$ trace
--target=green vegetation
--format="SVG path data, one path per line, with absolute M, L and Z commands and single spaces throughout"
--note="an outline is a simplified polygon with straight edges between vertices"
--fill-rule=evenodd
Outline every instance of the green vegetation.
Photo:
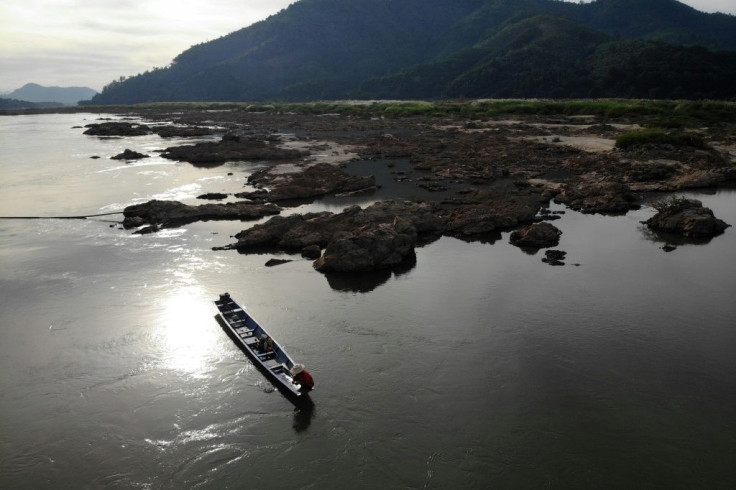
M 104 106 L 105 111 L 134 109 L 138 111 L 228 110 L 248 112 L 292 113 L 309 115 L 328 114 L 340 114 L 345 116 L 398 118 L 413 116 L 436 117 L 485 118 L 524 115 L 555 116 L 590 116 L 605 119 L 620 119 L 647 123 L 654 127 L 661 127 L 662 120 L 677 121 L 679 127 L 718 123 L 736 123 L 736 102 L 722 101 L 645 100 L 623 99 L 587 99 L 575 100 L 529 99 L 514 99 L 490 100 L 405 101 L 327 101 L 296 103 L 280 102 L 267 104 L 243 102 L 155 102 L 132 105 Z M 75 110 L 91 110 L 87 107 Z
M 700 148 L 706 147 L 702 137 L 696 134 L 679 132 L 673 133 L 668 132 L 658 129 L 646 129 L 642 130 L 636 130 L 627 132 L 619 136 L 616 140 L 616 147 L 623 149 L 627 149 L 648 144 L 664 144 L 676 146 L 686 146 Z

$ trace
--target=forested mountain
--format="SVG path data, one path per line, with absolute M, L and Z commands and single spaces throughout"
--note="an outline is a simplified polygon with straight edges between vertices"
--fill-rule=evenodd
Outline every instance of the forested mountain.
M 651 98 L 722 98 L 736 96 L 736 52 L 712 52 L 700 47 L 682 47 L 644 40 L 616 40 L 600 32 L 560 17 L 541 15 L 513 23 L 487 39 L 438 62 L 413 67 L 391 76 L 369 80 L 359 90 L 358 97 L 385 98 L 503 98 L 526 97 L 577 98 L 596 97 Z
M 674 0 L 600 0 L 582 5 L 574 5 L 564 13 L 568 18 L 582 22 L 591 27 L 615 36 L 632 39 L 637 38 L 659 41 L 677 45 L 700 46 L 713 50 L 736 50 L 736 17 L 720 13 L 704 14 L 691 7 Z
M 100 104 L 193 100 L 220 101 L 304 100 L 357 98 L 525 97 L 589 97 L 608 96 L 639 97 L 728 98 L 736 96 L 736 46 L 736 16 L 701 13 L 674 0 L 598 0 L 588 5 L 546 0 L 302 0 L 263 21 L 213 41 L 194 46 L 177 56 L 170 66 L 111 83 L 90 102 Z

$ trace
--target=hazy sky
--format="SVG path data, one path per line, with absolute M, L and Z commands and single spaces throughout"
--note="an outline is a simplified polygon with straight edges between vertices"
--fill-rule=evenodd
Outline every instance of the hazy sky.
M 117 77 L 134 75 L 156 66 L 166 66 L 177 55 L 192 45 L 214 39 L 263 19 L 285 8 L 296 0 L 0 0 L 0 91 L 10 91 L 28 82 L 54 86 L 87 86 L 98 90 Z M 717 11 L 736 14 L 736 0 L 684 0 L 686 4 L 707 12 Z

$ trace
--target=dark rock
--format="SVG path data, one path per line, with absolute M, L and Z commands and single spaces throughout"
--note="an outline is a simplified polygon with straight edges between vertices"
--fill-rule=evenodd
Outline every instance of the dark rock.
M 238 242 L 233 246 L 243 253 L 271 250 L 292 252 L 310 247 L 326 249 L 315 266 L 319 271 L 366 271 L 395 266 L 411 253 L 418 241 L 427 242 L 444 234 L 466 236 L 479 236 L 486 232 L 513 227 L 524 221 L 531 222 L 539 209 L 538 194 L 512 195 L 485 196 L 486 202 L 456 205 L 449 213 L 435 203 L 404 201 L 399 200 L 378 202 L 364 209 L 357 206 L 350 207 L 338 214 L 328 212 L 274 217 L 264 223 L 243 231 L 236 235 Z
M 124 227 L 129 229 L 132 228 L 136 228 L 144 225 L 146 222 L 142 217 L 138 216 L 128 216 L 124 218 Z
M 183 137 L 195 137 L 212 135 L 215 131 L 213 129 L 205 127 L 172 126 L 165 126 L 154 127 L 152 130 L 162 138 Z
M 220 200 L 228 198 L 228 194 L 220 193 L 206 193 L 201 195 L 197 196 L 198 199 L 211 200 Z
M 559 238 L 562 233 L 556 226 L 546 222 L 531 225 L 511 233 L 510 238 L 510 243 L 514 245 L 522 247 L 541 248 L 552 247 L 559 244 Z
M 168 148 L 161 154 L 164 158 L 188 162 L 194 164 L 221 164 L 227 161 L 237 161 L 241 160 L 250 161 L 296 160 L 308 155 L 306 151 L 279 148 L 276 144 L 262 137 L 242 137 L 232 138 L 228 137 L 219 142 L 207 142 Z
M 450 211 L 446 216 L 446 230 L 447 234 L 464 237 L 492 232 L 498 230 L 507 229 L 525 223 L 532 223 L 541 206 L 538 194 L 532 193 L 528 194 L 499 194 L 487 196 L 476 196 L 479 202 L 461 205 Z
M 329 243 L 323 255 L 314 264 L 315 269 L 324 272 L 362 272 L 392 268 L 399 264 L 408 256 L 413 253 L 414 247 L 417 241 L 417 231 L 408 220 L 397 217 L 392 223 L 383 223 L 370 227 L 362 227 L 350 233 L 341 235 Z
M 424 182 L 418 184 L 418 186 L 427 190 L 431 192 L 440 192 L 447 191 L 448 187 L 440 183 L 436 182 Z M 396 178 L 395 180 L 399 181 Z
M 540 222 L 543 221 L 553 221 L 561 219 L 562 217 L 558 215 L 550 214 L 545 214 L 536 218 L 536 221 Z
M 326 195 L 354 192 L 375 187 L 375 178 L 371 176 L 361 176 L 348 174 L 335 165 L 324 163 L 311 166 L 300 172 L 294 172 L 285 174 L 273 173 L 270 168 L 256 172 L 249 177 L 248 182 L 256 187 L 268 187 L 270 191 L 260 190 L 235 194 L 238 197 L 261 201 L 269 201 L 273 202 L 314 198 Z
M 257 251 L 266 248 L 284 251 L 297 251 L 315 245 L 323 249 L 337 236 L 352 233 L 356 229 L 376 227 L 380 224 L 391 223 L 399 216 L 409 221 L 420 235 L 440 234 L 444 227 L 444 222 L 438 214 L 438 208 L 432 204 L 407 201 L 384 201 L 373 204 L 364 210 L 357 206 L 350 207 L 338 214 L 327 212 L 290 215 L 286 217 L 277 216 L 262 224 L 254 226 L 237 234 L 238 241 L 234 246 L 241 252 Z
M 328 212 L 275 217 L 263 224 L 255 226 L 236 235 L 238 242 L 233 246 L 244 253 L 266 249 L 289 251 L 299 250 L 305 253 L 313 253 L 318 260 L 314 267 L 321 271 L 367 271 L 395 267 L 411 254 L 419 236 L 438 236 L 444 228 L 444 221 L 438 214 L 438 208 L 433 204 L 404 201 L 386 201 L 377 203 L 363 210 L 357 206 L 350 207 L 338 214 Z M 319 251 L 324 248 L 325 252 L 320 258 Z
M 89 158 L 93 159 L 100 159 L 101 157 L 97 155 L 94 155 Z
M 636 196 L 632 193 L 626 184 L 606 180 L 593 173 L 582 175 L 578 181 L 567 184 L 555 198 L 555 202 L 566 204 L 573 209 L 586 213 L 623 214 L 639 207 Z
M 308 259 L 313 260 L 319 259 L 322 253 L 321 248 L 317 245 L 309 245 L 311 246 L 304 247 L 301 252 L 301 256 Z
M 640 162 L 633 166 L 629 174 L 629 179 L 636 182 L 664 181 L 672 177 L 681 168 L 680 162 L 663 160 L 652 160 L 654 161 Z
M 149 158 L 149 156 L 129 149 L 125 149 L 124 152 L 114 156 L 110 159 L 121 160 L 134 160 L 146 158 Z
M 158 225 L 151 225 L 142 228 L 134 232 L 134 234 L 144 235 L 160 231 L 161 227 Z
M 543 257 L 541 261 L 550 264 L 548 265 L 557 266 L 561 266 L 565 265 L 564 260 L 567 254 L 566 252 L 558 250 L 546 250 L 544 259 Z M 580 266 L 577 263 L 576 266 Z
M 666 244 L 660 248 L 666 252 L 670 252 L 676 250 L 677 248 L 677 246 L 669 244 Z
M 142 204 L 130 206 L 124 209 L 125 218 L 123 222 L 124 227 L 129 229 L 146 223 L 159 225 L 164 228 L 178 226 L 196 221 L 209 220 L 256 220 L 268 215 L 278 214 L 281 209 L 271 204 L 258 204 L 243 202 L 220 204 L 205 204 L 197 206 L 191 206 L 175 201 L 165 201 L 153 200 Z
M 135 123 L 112 121 L 114 122 L 94 123 L 84 126 L 88 129 L 82 134 L 98 136 L 139 136 L 151 134 L 151 128 L 147 125 Z
M 271 267 L 281 265 L 287 263 L 292 262 L 292 260 L 284 259 L 277 259 L 273 258 L 269 260 L 265 263 L 266 268 L 267 267 Z
M 644 223 L 653 230 L 678 234 L 693 238 L 703 238 L 716 236 L 724 232 L 729 225 L 723 221 L 714 217 L 712 210 L 704 207 L 700 201 L 689 199 L 673 199 L 659 207 L 660 211 Z
M 269 249 L 290 251 L 299 250 L 311 245 L 326 246 L 334 227 L 332 218 L 336 215 L 329 212 L 322 213 L 310 213 L 303 215 L 277 216 L 260 225 L 256 225 L 235 235 L 238 240 L 234 247 L 244 253 L 251 251 L 256 251 L 264 248 Z

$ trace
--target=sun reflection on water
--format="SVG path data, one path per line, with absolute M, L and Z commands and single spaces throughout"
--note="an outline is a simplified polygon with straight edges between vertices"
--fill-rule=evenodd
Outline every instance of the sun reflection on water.
M 219 348 L 221 336 L 221 332 L 217 327 L 213 318 L 214 314 L 206 294 L 198 287 L 187 287 L 173 290 L 170 295 L 162 299 L 164 303 L 161 314 L 159 334 L 164 352 L 163 366 L 169 369 L 180 371 L 196 377 L 207 377 L 208 372 L 212 370 L 215 362 L 220 356 Z

